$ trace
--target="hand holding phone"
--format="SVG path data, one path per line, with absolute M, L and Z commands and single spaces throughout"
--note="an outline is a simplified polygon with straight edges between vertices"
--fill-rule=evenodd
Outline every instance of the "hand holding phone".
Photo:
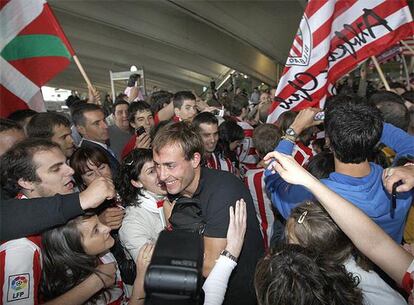
M 145 133 L 146 131 L 144 127 L 142 126 L 141 126 L 135 130 L 136 135 L 139 136 Z

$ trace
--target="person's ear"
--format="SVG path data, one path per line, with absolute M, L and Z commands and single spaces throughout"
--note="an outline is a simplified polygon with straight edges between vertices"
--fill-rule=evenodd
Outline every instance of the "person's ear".
M 85 131 L 86 131 L 84 126 L 80 125 L 76 125 L 76 128 L 79 134 L 84 135 L 85 135 Z
M 17 182 L 19 186 L 23 189 L 31 191 L 35 190 L 34 189 L 34 183 L 30 181 L 25 180 L 22 178 L 20 178 Z
M 195 153 L 194 153 L 192 158 L 191 160 L 193 168 L 195 168 L 199 166 L 201 162 L 201 154 L 197 152 Z
M 175 116 L 179 117 L 180 115 L 180 108 L 178 108 L 174 107 L 174 112 Z
M 136 188 L 143 188 L 143 185 L 139 180 L 135 180 L 131 179 L 130 181 L 131 185 L 135 187 Z

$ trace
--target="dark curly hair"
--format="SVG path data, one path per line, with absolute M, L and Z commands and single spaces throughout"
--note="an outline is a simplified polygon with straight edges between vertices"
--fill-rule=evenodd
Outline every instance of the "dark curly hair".
M 143 196 L 141 188 L 137 188 L 132 186 L 130 180 L 138 180 L 142 169 L 145 163 L 153 160 L 153 155 L 152 150 L 148 149 L 133 149 L 124 159 L 119 171 L 118 176 L 115 182 L 118 192 L 126 206 L 134 206 L 138 204 L 137 196 Z
M 298 245 L 289 244 L 291 245 L 280 245 L 272 251 L 270 255 L 262 259 L 257 265 L 255 277 L 255 288 L 259 305 L 275 305 L 279 304 L 288 305 L 362 305 L 363 299 L 361 290 L 357 288 L 358 283 L 357 279 L 353 277 L 352 273 L 348 273 L 342 265 L 333 264 L 323 256 L 319 256 Z

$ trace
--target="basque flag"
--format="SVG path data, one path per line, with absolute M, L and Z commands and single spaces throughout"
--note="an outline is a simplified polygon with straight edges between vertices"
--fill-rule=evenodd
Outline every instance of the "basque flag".
M 5 117 L 15 110 L 30 108 L 39 111 L 44 111 L 45 107 L 41 94 L 40 87 L 66 68 L 69 64 L 74 52 L 59 24 L 45 0 L 0 0 L 0 68 L 0 116 Z
M 347 0 L 310 0 L 301 21 L 299 30 L 296 36 L 276 92 L 268 118 L 268 123 L 274 123 L 282 112 L 291 110 L 296 111 L 310 107 L 323 107 L 326 97 L 335 94 L 334 84 L 341 77 L 353 69 L 359 63 L 369 57 L 380 53 L 389 47 L 406 38 L 411 38 L 414 33 L 414 25 L 410 10 L 405 0 L 371 0 L 367 1 Z

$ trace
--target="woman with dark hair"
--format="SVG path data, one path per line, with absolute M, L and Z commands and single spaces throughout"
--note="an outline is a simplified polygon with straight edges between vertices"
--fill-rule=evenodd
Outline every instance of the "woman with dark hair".
M 235 168 L 239 170 L 239 163 L 236 152 L 237 147 L 239 146 L 244 138 L 244 133 L 242 128 L 235 122 L 231 120 L 226 120 L 219 125 L 219 138 L 217 146 L 217 150 L 220 157 L 227 158 L 231 160 Z
M 147 242 L 156 242 L 159 232 L 165 228 L 166 224 L 166 220 L 164 214 L 164 209 L 170 207 L 170 203 L 166 198 L 167 192 L 165 186 L 158 179 L 153 159 L 152 150 L 146 149 L 135 149 L 125 158 L 121 167 L 119 174 L 119 178 L 116 183 L 119 193 L 126 205 L 126 213 L 119 231 L 120 239 L 124 247 L 135 260 L 140 248 Z
M 124 281 L 128 284 L 132 284 L 135 278 L 135 266 L 134 261 L 127 256 L 119 240 L 118 230 L 122 223 L 123 218 L 125 214 L 125 210 L 122 205 L 122 201 L 118 194 L 114 200 L 107 200 L 94 210 L 98 217 L 100 222 L 111 229 L 110 233 L 115 242 L 111 250 L 117 261 Z M 112 180 L 112 174 L 107 156 L 99 150 L 86 147 L 81 147 L 75 151 L 70 160 L 70 164 L 74 171 L 74 175 L 73 176 L 78 187 L 82 190 L 89 186 L 93 181 L 99 177 L 104 177 Z
M 114 257 L 109 250 L 114 244 L 114 240 L 110 234 L 111 229 L 100 222 L 97 216 L 92 213 L 88 213 L 71 220 L 64 225 L 45 232 L 42 236 L 43 272 L 42 294 L 46 301 L 63 294 L 82 282 L 88 277 L 92 275 L 100 279 L 102 285 L 98 287 L 84 285 L 82 292 L 88 300 L 83 304 L 131 304 L 143 304 L 145 296 L 143 288 L 144 276 L 149 262 L 145 259 L 152 254 L 153 246 L 146 245 L 141 249 L 137 263 L 136 273 L 139 274 L 134 280 L 132 295 L 128 302 L 128 292 L 121 277 Z
M 271 252 L 273 253 L 262 259 L 257 265 L 255 277 L 255 285 L 258 302 L 259 305 L 296 305 L 300 304 L 313 305 L 327 304 L 332 305 L 363 305 L 363 300 L 362 293 L 357 287 L 357 281 L 347 272 L 343 266 L 330 263 L 324 256 L 317 255 L 298 245 L 289 244 L 291 245 L 280 245 Z
M 364 298 L 364 305 L 374 305 L 378 304 L 387 305 L 402 305 L 407 303 L 402 296 L 383 281 L 375 271 L 371 270 L 371 264 L 355 249 L 353 244 L 332 219 L 326 211 L 316 202 L 309 201 L 296 207 L 292 212 L 286 223 L 286 232 L 289 243 L 298 244 L 316 253 L 316 254 L 325 256 L 332 265 L 343 265 L 347 271 L 352 273 L 358 280 L 358 286 L 361 290 Z

